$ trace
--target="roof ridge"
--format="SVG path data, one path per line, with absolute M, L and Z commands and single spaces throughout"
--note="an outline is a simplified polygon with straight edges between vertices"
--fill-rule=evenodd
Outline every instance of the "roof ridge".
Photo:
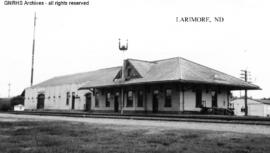
M 149 61 L 137 59 L 129 58 L 126 60 L 132 60 L 144 62 L 151 63 L 153 63 L 153 61 Z
M 173 57 L 164 59 L 154 60 L 150 61 L 144 60 L 139 59 L 127 58 L 127 60 L 133 60 L 145 62 L 152 63 L 163 61 L 168 60 L 179 58 L 181 57 L 177 56 L 175 57 Z
M 64 77 L 73 76 L 77 75 L 82 74 L 93 72 L 103 70 L 115 68 L 119 68 L 123 66 L 114 66 L 116 67 L 102 68 L 90 71 L 82 72 L 75 73 L 71 74 L 61 75 L 50 78 L 51 79 Z
M 174 57 L 165 59 L 155 60 L 151 62 L 158 62 L 168 60 L 180 58 L 178 55 L 177 57 Z

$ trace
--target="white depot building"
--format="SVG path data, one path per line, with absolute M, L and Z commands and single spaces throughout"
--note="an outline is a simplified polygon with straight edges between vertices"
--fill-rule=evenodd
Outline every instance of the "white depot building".
M 132 112 L 173 113 L 193 113 L 200 112 L 202 107 L 229 108 L 229 103 L 231 95 L 231 91 L 236 90 L 255 90 L 260 89 L 258 86 L 248 83 L 229 75 L 199 64 L 180 57 L 152 61 L 148 61 L 133 59 L 125 59 L 122 66 L 109 68 L 83 73 L 57 77 L 48 80 L 41 83 L 25 89 L 25 110 L 43 109 L 50 110 L 77 110 L 115 112 Z
M 91 106 L 91 98 L 92 96 L 90 90 L 78 90 L 80 87 L 89 81 L 98 78 L 102 78 L 107 72 L 118 70 L 118 68 L 109 68 L 105 69 L 94 71 L 63 76 L 53 78 L 33 86 L 25 89 L 25 109 L 30 110 L 38 109 L 57 110 L 90 110 Z

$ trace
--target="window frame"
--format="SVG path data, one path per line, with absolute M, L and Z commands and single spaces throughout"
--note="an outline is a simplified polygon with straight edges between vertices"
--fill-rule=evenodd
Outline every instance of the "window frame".
M 109 92 L 107 92 L 105 96 L 105 107 L 110 107 L 110 100 L 109 100 L 111 96 L 111 93 Z
M 137 93 L 137 100 L 138 98 L 137 103 L 137 107 L 144 107 L 144 92 L 141 90 L 140 89 Z
M 131 77 L 132 75 L 132 68 L 128 67 L 130 68 L 127 68 L 127 77 Z
M 241 113 L 245 113 L 246 110 L 244 106 L 242 106 L 240 110 Z
M 172 107 L 172 89 L 168 88 L 169 89 L 165 89 L 165 100 L 164 107 Z M 167 91 L 170 91 L 170 93 L 169 95 Z
M 202 107 L 202 90 L 199 90 L 199 89 L 195 91 L 195 107 L 198 108 Z
M 95 107 L 98 108 L 99 106 L 99 94 L 97 92 L 95 95 Z
M 70 92 L 66 92 L 66 105 L 69 105 Z
M 134 94 L 132 90 L 130 90 L 127 92 L 126 101 L 127 99 L 126 107 L 133 107 L 134 99 Z M 131 96 L 129 96 L 129 93 L 131 93 Z

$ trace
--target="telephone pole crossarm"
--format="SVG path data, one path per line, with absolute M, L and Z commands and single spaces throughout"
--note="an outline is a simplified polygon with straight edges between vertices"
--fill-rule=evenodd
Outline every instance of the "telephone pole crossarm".
M 239 77 L 245 81 L 245 82 L 249 83 L 249 79 L 248 76 L 250 76 L 250 72 L 249 72 L 246 70 L 241 70 L 241 74 L 239 75 L 242 77 Z M 247 96 L 248 98 L 247 93 L 247 89 L 245 89 L 245 94 L 244 98 L 245 106 L 245 116 L 248 116 L 248 107 Z

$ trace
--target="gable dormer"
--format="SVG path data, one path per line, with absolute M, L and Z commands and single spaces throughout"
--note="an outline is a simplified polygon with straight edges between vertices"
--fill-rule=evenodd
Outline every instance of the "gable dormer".
M 122 78 L 122 69 L 124 66 L 124 81 L 126 81 L 137 78 L 142 78 L 142 77 L 136 69 L 129 60 L 125 60 L 123 66 L 119 72 L 117 74 L 114 79 L 114 81 L 117 80 L 121 80 Z
M 128 80 L 136 78 L 140 78 L 142 77 L 134 66 L 127 60 L 126 59 L 124 66 L 125 64 L 124 69 L 125 67 L 124 71 L 125 70 L 124 72 L 125 80 Z

